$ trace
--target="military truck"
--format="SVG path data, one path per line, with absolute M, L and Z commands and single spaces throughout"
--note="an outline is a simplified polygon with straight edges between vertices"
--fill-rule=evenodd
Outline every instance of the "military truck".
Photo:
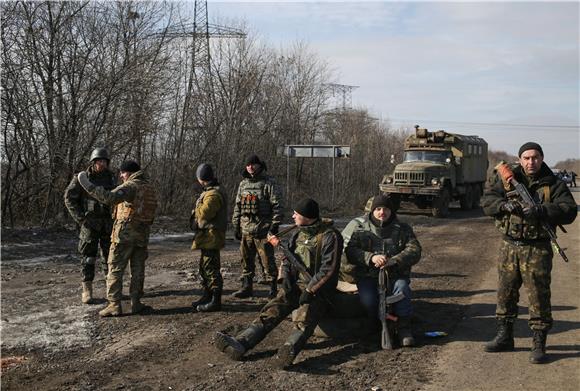
M 411 203 L 421 209 L 431 208 L 431 214 L 436 217 L 446 217 L 449 212 L 449 203 L 454 200 L 459 200 L 462 210 L 468 210 L 474 208 L 478 208 L 484 185 L 488 166 L 488 146 L 486 141 L 477 136 L 471 136 L 449 133 L 444 130 L 439 130 L 432 132 L 415 125 L 415 134 L 410 135 L 405 142 L 404 161 L 396 166 L 393 173 L 384 176 L 379 186 L 382 192 L 391 196 L 397 207 L 406 203 Z

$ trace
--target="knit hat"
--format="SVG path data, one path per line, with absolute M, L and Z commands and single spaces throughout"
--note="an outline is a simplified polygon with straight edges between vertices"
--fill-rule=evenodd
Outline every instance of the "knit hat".
M 371 206 L 371 211 L 374 211 L 376 208 L 381 207 L 385 207 L 391 210 L 392 212 L 393 208 L 393 204 L 391 198 L 385 195 L 378 195 L 373 198 L 373 200 Z
M 527 142 L 521 146 L 518 152 L 518 157 L 522 157 L 521 156 L 525 151 L 530 150 L 535 150 L 539 152 L 542 157 L 544 157 L 544 154 L 541 146 L 538 144 L 534 142 Z
M 319 207 L 317 202 L 310 198 L 305 198 L 298 202 L 294 207 L 294 211 L 303 216 L 307 218 L 314 219 L 319 218 Z
M 206 181 L 210 181 L 215 178 L 214 177 L 214 173 L 212 168 L 209 164 L 201 163 L 197 168 L 196 172 L 196 176 L 198 180 Z
M 263 163 L 260 159 L 256 154 L 251 154 L 253 155 L 248 156 L 245 161 L 245 165 L 247 166 L 251 164 L 256 164 L 263 165 Z
M 128 160 L 123 162 L 120 167 L 120 171 L 123 172 L 129 172 L 134 173 L 141 170 L 140 166 L 137 162 L 132 160 Z

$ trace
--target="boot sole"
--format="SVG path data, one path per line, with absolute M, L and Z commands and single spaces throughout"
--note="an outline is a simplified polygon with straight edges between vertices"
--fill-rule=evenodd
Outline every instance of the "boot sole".
M 287 369 L 292 366 L 293 363 L 296 356 L 294 353 L 291 345 L 286 345 L 286 344 L 278 349 L 278 352 L 275 365 L 280 369 Z
M 244 354 L 245 350 L 241 344 L 236 348 L 232 347 L 231 343 L 233 338 L 227 335 L 220 332 L 216 332 L 214 339 L 215 340 L 215 344 L 219 351 L 224 353 L 234 361 L 241 361 Z M 242 347 L 243 351 L 239 349 Z
M 490 348 L 486 346 L 484 346 L 484 351 L 490 353 L 508 352 L 513 351 L 515 350 L 514 346 L 503 347 L 497 348 Z

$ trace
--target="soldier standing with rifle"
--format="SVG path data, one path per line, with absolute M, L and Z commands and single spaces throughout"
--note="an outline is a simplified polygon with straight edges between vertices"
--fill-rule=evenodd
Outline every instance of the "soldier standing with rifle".
M 531 363 L 538 364 L 547 362 L 546 347 L 547 334 L 553 323 L 550 300 L 551 294 L 550 290 L 552 262 L 554 252 L 551 245 L 566 260 L 565 255 L 555 241 L 555 230 L 558 225 L 573 223 L 577 214 L 577 207 L 573 197 L 564 182 L 557 178 L 543 161 L 544 155 L 540 144 L 529 142 L 521 146 L 518 153 L 520 164 L 510 167 L 502 163 L 496 167 L 497 174 L 490 177 L 489 184 L 482 200 L 482 206 L 485 214 L 494 217 L 496 225 L 503 235 L 498 268 L 499 279 L 496 310 L 497 326 L 497 333 L 494 339 L 487 343 L 483 349 L 488 352 L 514 351 L 513 323 L 518 314 L 519 289 L 523 283 L 528 293 L 529 307 L 529 325 L 533 332 L 533 343 L 529 359 Z
M 95 275 L 95 267 L 100 246 L 103 259 L 104 274 L 107 275 L 107 260 L 109 252 L 111 234 L 113 223 L 109 206 L 100 202 L 84 190 L 79 183 L 76 175 L 74 175 L 64 194 L 64 201 L 67 209 L 74 220 L 80 226 L 78 249 L 81 254 L 82 276 L 82 294 L 81 299 L 83 304 L 93 304 L 93 282 Z M 115 176 L 109 168 L 110 158 L 107 150 L 103 148 L 97 148 L 92 151 L 90 158 L 90 164 L 86 171 L 88 178 L 97 185 L 107 190 L 113 189 L 117 183 Z
M 244 169 L 242 173 L 243 179 L 239 185 L 235 202 L 232 223 L 236 239 L 240 241 L 240 249 L 242 260 L 242 288 L 232 294 L 236 298 L 247 298 L 253 296 L 253 279 L 255 272 L 255 259 L 257 255 L 266 276 L 265 280 L 270 286 L 269 298 L 275 297 L 277 290 L 277 270 L 273 247 L 267 240 L 267 234 L 276 235 L 283 218 L 282 194 L 278 186 L 273 178 L 265 174 L 267 168 L 265 163 L 256 155 L 251 155 L 246 160 Z
M 290 239 L 287 249 L 275 236 L 269 237 L 273 243 L 282 247 L 285 257 L 281 266 L 282 289 L 278 292 L 277 296 L 265 305 L 259 315 L 247 329 L 238 334 L 235 338 L 220 332 L 216 333 L 216 347 L 234 360 L 241 360 L 244 354 L 258 343 L 296 308 L 297 314 L 294 320 L 295 329 L 283 346 L 278 349 L 277 366 L 283 369 L 288 368 L 302 349 L 313 332 L 319 321 L 329 308 L 338 280 L 338 272 L 343 245 L 341 236 L 330 221 L 320 219 L 318 203 L 311 199 L 304 199 L 295 206 L 293 217 L 298 230 Z
M 386 285 L 392 287 L 392 292 L 386 292 L 387 295 L 394 295 L 403 294 L 405 298 L 392 305 L 394 314 L 397 321 L 397 332 L 400 346 L 409 347 L 415 344 L 411 329 L 412 306 L 411 301 L 410 275 L 412 266 L 419 262 L 421 255 L 421 247 L 411 227 L 404 223 L 399 222 L 393 208 L 392 200 L 387 195 L 379 195 L 374 197 L 371 205 L 369 214 L 353 219 L 342 232 L 345 247 L 340 272 L 342 280 L 356 284 L 359 292 L 360 299 L 370 317 L 376 319 L 379 307 L 379 292 L 378 288 L 379 274 L 387 271 L 388 282 Z

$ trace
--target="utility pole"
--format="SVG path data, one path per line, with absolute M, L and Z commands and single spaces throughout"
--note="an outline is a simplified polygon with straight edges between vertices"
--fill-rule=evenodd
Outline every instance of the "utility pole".
M 333 83 L 327 83 L 322 85 L 327 88 L 328 91 L 332 93 L 332 96 L 340 95 L 342 98 L 342 105 L 340 106 L 343 111 L 345 111 L 352 108 L 352 90 L 359 88 L 359 86 L 339 84 Z M 338 104 L 336 107 L 339 108 Z

